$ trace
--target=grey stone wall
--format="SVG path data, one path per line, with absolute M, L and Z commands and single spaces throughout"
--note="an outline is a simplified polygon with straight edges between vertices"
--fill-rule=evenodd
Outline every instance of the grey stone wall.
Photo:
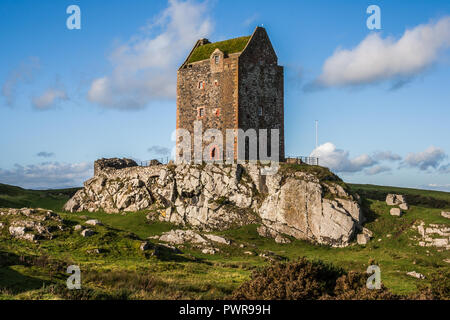
M 258 27 L 246 49 L 241 55 L 239 59 L 239 128 L 246 130 L 252 128 L 257 129 L 280 129 L 280 141 L 279 148 L 280 160 L 284 161 L 284 72 L 283 67 L 278 66 L 276 54 L 264 29 Z M 260 114 L 260 107 L 262 110 L 262 117 Z M 270 138 L 267 143 L 270 145 Z
M 177 89 L 177 128 L 187 129 L 191 134 L 192 148 L 193 144 L 194 121 L 198 120 L 202 122 L 203 132 L 209 129 L 214 128 L 222 131 L 225 139 L 225 130 L 237 128 L 237 106 L 238 88 L 237 84 L 238 80 L 238 59 L 236 55 L 231 55 L 227 58 L 221 57 L 223 68 L 217 68 L 214 64 L 213 59 L 199 62 L 193 64 L 189 67 L 178 71 Z M 204 116 L 199 118 L 198 114 L 198 108 L 204 108 Z M 200 80 L 204 82 L 204 88 L 199 88 Z M 210 145 L 208 141 L 204 141 L 204 146 Z M 223 158 L 226 157 L 223 149 Z

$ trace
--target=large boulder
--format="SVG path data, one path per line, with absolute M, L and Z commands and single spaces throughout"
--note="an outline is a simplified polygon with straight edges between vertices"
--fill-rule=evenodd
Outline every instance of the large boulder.
M 394 194 L 388 194 L 386 198 L 386 204 L 390 206 L 398 206 L 401 210 L 405 211 L 409 210 L 409 206 L 404 195 Z
M 390 215 L 395 216 L 396 216 L 400 217 L 402 214 L 402 212 L 400 208 L 391 208 L 390 211 Z
M 395 194 L 388 194 L 386 198 L 386 201 L 387 205 L 392 206 L 399 205 L 403 203 L 406 203 L 406 200 L 404 196 L 403 195 Z

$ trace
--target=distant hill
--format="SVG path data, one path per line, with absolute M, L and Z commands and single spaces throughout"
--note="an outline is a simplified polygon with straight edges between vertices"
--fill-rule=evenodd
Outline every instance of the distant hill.
M 48 190 L 29 190 L 14 186 L 4 184 L 0 184 L 0 207 L 14 208 L 31 207 L 39 207 L 54 210 L 60 210 L 66 201 L 72 197 L 79 188 L 60 189 Z
M 386 194 L 392 193 L 406 195 L 409 204 L 424 207 L 441 209 L 450 207 L 450 193 L 448 192 L 437 191 L 416 189 L 374 185 L 366 184 L 348 184 L 352 190 L 356 192 L 360 195 L 365 198 L 382 201 L 386 199 Z

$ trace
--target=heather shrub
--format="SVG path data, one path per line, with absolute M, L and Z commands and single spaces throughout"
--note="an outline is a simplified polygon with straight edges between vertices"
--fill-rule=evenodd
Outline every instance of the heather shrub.
M 402 298 L 391 293 L 388 289 L 383 286 L 378 290 L 371 290 L 366 287 L 366 283 L 369 275 L 356 272 L 352 272 L 346 273 L 341 269 L 329 264 L 319 261 L 308 261 L 305 257 L 296 261 L 288 263 L 276 263 L 253 273 L 250 280 L 244 283 L 237 289 L 233 293 L 230 298 L 240 300 L 309 300 L 316 299 L 349 300 L 371 300 L 378 299 L 389 300 Z

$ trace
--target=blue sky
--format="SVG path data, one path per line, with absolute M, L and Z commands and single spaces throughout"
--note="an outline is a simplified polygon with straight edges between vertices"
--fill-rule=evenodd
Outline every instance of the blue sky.
M 92 175 L 92 162 L 101 157 L 128 157 L 144 160 L 165 156 L 173 146 L 171 136 L 175 126 L 175 89 L 176 71 L 197 39 L 204 36 L 213 41 L 251 34 L 255 27 L 263 25 L 268 32 L 281 63 L 285 68 L 285 119 L 286 153 L 292 155 L 318 155 L 324 163 L 349 182 L 415 187 L 450 191 L 450 105 L 450 1 L 308 1 L 187 1 L 128 0 L 34 1 L 2 0 L 0 4 L 0 60 L 0 182 L 31 188 L 51 188 L 77 186 Z M 66 7 L 74 4 L 81 8 L 81 30 L 68 30 Z M 379 5 L 381 12 L 381 30 L 369 30 L 366 25 L 368 5 Z M 314 122 L 319 119 L 319 148 L 315 149 Z

